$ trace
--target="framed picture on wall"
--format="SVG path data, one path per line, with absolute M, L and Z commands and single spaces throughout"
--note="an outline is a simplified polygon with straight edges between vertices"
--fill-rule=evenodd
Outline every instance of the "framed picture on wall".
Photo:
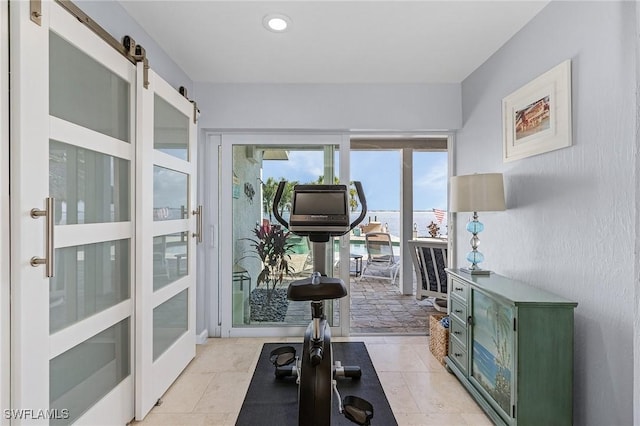
M 509 95 L 503 99 L 503 161 L 508 162 L 566 147 L 572 146 L 571 123 L 571 60 L 566 60 Z

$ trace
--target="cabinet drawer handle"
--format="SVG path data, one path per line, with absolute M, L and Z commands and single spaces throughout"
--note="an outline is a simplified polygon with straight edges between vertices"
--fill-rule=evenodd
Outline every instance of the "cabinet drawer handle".
M 463 291 L 463 288 L 462 287 L 455 287 L 455 289 L 454 287 L 455 291 L 461 291 L 459 292 Z
M 460 331 L 454 331 L 453 334 L 458 335 L 462 334 L 461 333 Z
M 457 357 L 462 357 L 462 354 L 460 353 L 454 353 L 454 356 Z
M 455 308 L 454 312 L 460 314 L 462 313 L 462 310 L 456 309 Z

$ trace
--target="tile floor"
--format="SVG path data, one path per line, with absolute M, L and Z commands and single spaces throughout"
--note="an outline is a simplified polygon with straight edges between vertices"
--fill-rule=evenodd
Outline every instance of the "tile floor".
M 428 336 L 368 336 L 364 337 L 335 338 L 336 341 L 364 341 L 397 421 L 401 425 L 479 426 L 492 424 L 454 376 L 444 369 L 428 350 Z M 263 343 L 274 341 L 274 338 L 229 338 L 225 339 L 209 339 L 206 345 L 198 345 L 196 357 L 162 398 L 162 404 L 154 408 L 142 422 L 135 422 L 133 426 L 165 425 L 180 426 L 215 425 L 234 425 L 255 367 Z M 283 339 L 294 342 L 301 339 Z

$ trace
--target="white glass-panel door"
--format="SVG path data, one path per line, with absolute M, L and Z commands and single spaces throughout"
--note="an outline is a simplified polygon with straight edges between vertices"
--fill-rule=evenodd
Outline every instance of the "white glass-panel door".
M 135 135 L 135 67 L 56 3 L 42 2 L 42 24 L 37 26 L 30 18 L 29 2 L 14 2 L 11 8 L 11 165 L 12 217 L 11 258 L 12 312 L 11 334 L 12 344 L 11 416 L 16 424 L 124 424 L 133 418 L 133 291 L 135 239 L 134 233 Z
M 137 256 L 138 264 L 137 313 L 138 317 L 136 345 L 136 419 L 142 419 L 164 393 L 195 355 L 195 321 L 196 237 L 201 231 L 198 221 L 202 215 L 196 204 L 196 175 L 197 165 L 196 128 L 193 104 L 149 69 L 149 87 L 137 86 L 138 136 L 145 142 L 138 146 L 139 172 L 137 177 L 139 193 L 137 214 L 138 236 Z M 143 69 L 139 64 L 138 75 L 142 79 Z

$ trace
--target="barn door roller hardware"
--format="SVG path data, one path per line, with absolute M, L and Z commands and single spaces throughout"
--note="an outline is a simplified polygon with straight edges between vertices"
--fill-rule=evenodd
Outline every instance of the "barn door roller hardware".
M 31 21 L 32 21 L 38 25 L 41 26 L 42 9 L 41 0 L 30 0 L 30 17 Z
M 146 90 L 149 86 L 149 82 L 148 75 L 149 65 L 145 49 L 141 45 L 137 45 L 134 39 L 127 35 L 123 39 L 123 47 L 127 50 L 129 57 L 133 59 L 135 63 L 136 62 L 143 62 L 143 85 Z
M 187 95 L 187 90 L 184 86 L 180 86 L 179 89 L 179 93 L 190 102 L 193 104 L 193 123 L 197 125 L 197 120 L 199 116 L 200 112 L 200 110 L 198 109 L 196 101 L 194 100 L 189 99 Z

